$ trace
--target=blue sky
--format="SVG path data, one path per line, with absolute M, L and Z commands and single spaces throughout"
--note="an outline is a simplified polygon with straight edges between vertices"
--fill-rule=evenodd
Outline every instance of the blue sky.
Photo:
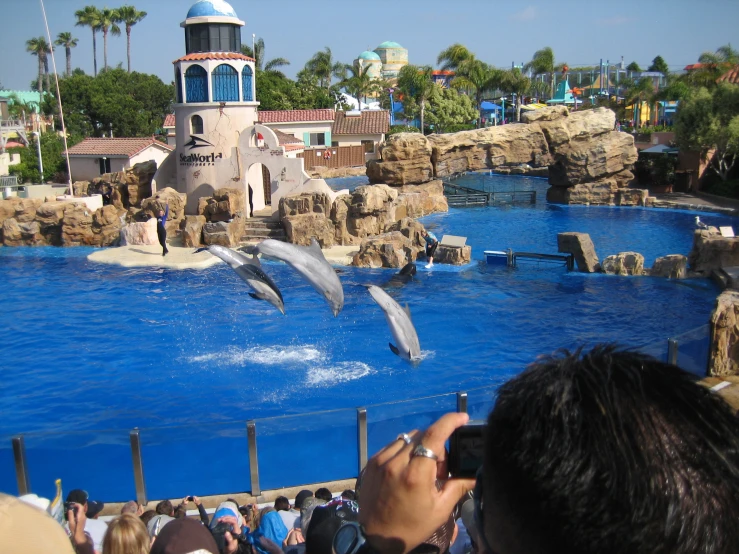
M 454 42 L 461 42 L 483 60 L 501 68 L 529 60 L 536 49 L 551 45 L 558 61 L 565 61 L 572 66 L 597 64 L 601 58 L 617 63 L 623 55 L 626 63 L 635 60 L 644 67 L 659 53 L 674 71 L 696 61 L 699 54 L 729 43 L 739 49 L 739 0 L 622 0 L 615 2 L 568 0 L 553 2 L 478 0 L 413 0 L 333 1 L 313 2 L 309 0 L 253 1 L 234 0 L 231 4 L 246 25 L 242 31 L 242 42 L 249 43 L 254 33 L 266 41 L 266 58 L 285 57 L 292 63 L 284 72 L 292 77 L 317 50 L 329 45 L 336 58 L 349 64 L 363 49 L 372 49 L 385 40 L 397 41 L 409 50 L 409 63 L 434 65 L 439 52 Z M 172 61 L 184 54 L 184 35 L 180 25 L 194 0 L 133 0 L 129 2 L 150 15 L 132 31 L 132 69 L 158 75 L 168 83 L 172 81 Z M 0 81 L 6 89 L 27 89 L 37 73 L 37 60 L 25 51 L 25 40 L 45 33 L 39 0 L 0 0 L 0 13 L 4 13 L 0 60 Z M 106 4 L 90 0 L 45 0 L 52 37 L 69 30 L 80 40 L 72 55 L 73 66 L 93 73 L 91 30 L 75 26 L 74 12 L 88 4 L 115 7 L 127 2 L 111 0 Z M 109 37 L 109 65 L 126 64 L 125 31 L 121 37 Z M 62 73 L 65 66 L 64 51 L 57 51 L 57 67 Z M 98 35 L 98 66 L 102 68 L 102 37 Z

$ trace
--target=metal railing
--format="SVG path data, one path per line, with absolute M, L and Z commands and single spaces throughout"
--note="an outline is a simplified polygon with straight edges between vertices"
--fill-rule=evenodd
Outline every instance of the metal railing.
M 0 177 L 0 187 L 4 188 L 5 187 L 18 187 L 18 180 L 17 176 L 13 175 L 14 176 L 4 176 Z
M 487 191 L 444 182 L 444 191 L 448 204 L 455 207 L 466 206 L 493 206 L 523 204 L 535 204 L 537 195 L 535 190 L 493 190 Z
M 186 467 L 167 450 L 166 456 L 151 446 L 157 437 L 173 437 L 171 449 L 189 452 L 193 449 L 215 448 L 212 443 L 202 447 L 195 436 L 198 431 L 206 433 L 210 437 L 219 435 L 232 450 L 228 453 L 213 449 L 213 456 L 226 458 L 225 467 L 233 469 L 239 457 L 240 441 L 246 440 L 249 489 L 254 496 L 261 496 L 263 484 L 261 480 L 258 441 L 263 441 L 267 451 L 273 451 L 291 463 L 267 465 L 270 473 L 282 472 L 277 480 L 272 476 L 268 489 L 357 476 L 366 464 L 372 450 L 379 449 L 396 435 L 413 427 L 423 428 L 446 411 L 468 412 L 474 418 L 484 418 L 492 407 L 498 384 L 492 383 L 487 386 L 458 392 L 360 407 L 250 420 L 242 423 L 238 432 L 238 421 L 189 426 L 130 429 L 129 436 L 134 488 L 137 501 L 144 504 L 149 500 L 144 467 L 148 447 L 147 462 L 155 467 L 161 475 L 173 480 L 173 466 L 183 473 Z M 705 325 L 664 341 L 644 346 L 639 350 L 695 373 L 705 375 L 708 362 L 710 327 Z M 356 450 L 340 449 L 338 454 L 349 461 L 356 455 L 357 466 L 343 465 L 345 475 L 334 475 L 332 479 L 293 476 L 299 466 L 311 466 L 310 462 L 320 460 L 308 453 L 305 460 L 296 464 L 299 447 L 284 447 L 290 437 L 304 435 L 306 429 L 317 432 L 316 440 L 308 439 L 309 444 L 322 454 L 335 450 L 335 445 L 345 447 L 356 439 Z M 29 464 L 26 454 L 26 439 L 49 438 L 60 434 L 31 433 L 12 436 L 11 441 L 18 494 L 31 492 Z M 209 494 L 233 493 L 243 488 L 231 479 L 219 483 Z M 82 431 L 69 434 L 92 437 L 91 444 L 106 443 L 104 432 Z M 62 450 L 76 464 L 82 456 L 71 443 Z M 126 475 L 117 475 L 108 467 L 105 471 L 106 482 L 125 481 Z M 154 497 L 177 497 L 160 487 Z M 59 472 L 61 463 L 49 464 L 48 455 L 41 462 Z M 339 440 L 333 434 L 341 427 L 350 429 Z M 106 455 L 110 459 L 120 458 L 120 449 Z M 192 483 L 184 482 L 180 488 L 193 487 Z M 470 405 L 469 394 L 473 394 L 476 400 Z M 195 475 L 202 476 L 201 467 L 196 469 Z M 184 433 L 182 438 L 176 437 L 178 429 Z M 159 485 L 154 471 L 153 484 Z M 147 436 L 150 444 L 142 444 Z M 233 425 L 233 433 L 229 429 L 226 425 Z M 93 467 L 100 469 L 96 460 Z

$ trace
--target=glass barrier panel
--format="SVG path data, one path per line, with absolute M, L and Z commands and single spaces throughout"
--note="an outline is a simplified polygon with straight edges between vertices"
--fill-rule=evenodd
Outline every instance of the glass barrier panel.
M 231 422 L 163 428 L 144 428 L 140 430 L 140 437 L 144 473 L 148 499 L 175 499 L 190 495 L 201 496 L 232 493 L 251 490 L 246 421 L 231 421 Z M 191 463 L 193 451 L 202 459 L 202 453 L 207 454 L 207 463 Z M 127 460 L 131 466 L 130 453 Z
M 368 442 L 368 457 L 371 457 L 393 440 L 401 433 L 416 429 L 425 429 L 445 413 L 456 411 L 456 393 L 379 405 L 367 406 Z
M 109 502 L 135 499 L 135 489 L 130 449 L 129 435 L 127 430 L 109 430 L 99 431 L 89 431 L 29 434 L 24 436 L 28 474 L 32 492 L 46 498 L 52 500 L 56 493 L 55 480 L 61 478 L 64 496 L 71 490 L 78 488 L 88 491 L 91 499 Z M 15 483 L 15 473 L 14 468 L 10 475 Z M 12 462 L 12 447 L 10 453 Z
M 259 480 L 262 491 L 286 487 L 353 478 L 358 475 L 357 419 L 354 408 L 256 420 L 257 447 L 259 466 Z
M 467 391 L 468 399 L 468 413 L 471 420 L 487 420 L 488 416 L 494 405 L 499 385 L 471 390 Z M 505 381 L 501 381 L 501 384 Z
M 663 362 L 667 362 L 668 356 L 668 342 L 666 337 L 665 339 L 648 344 L 638 348 L 637 351 L 653 357 L 658 360 Z
M 678 343 L 678 352 L 677 365 L 687 371 L 696 375 L 703 377 L 707 375 L 708 366 L 710 354 L 710 325 L 706 324 L 675 337 Z
M 18 496 L 18 491 L 12 446 L 12 436 L 3 437 L 0 447 L 0 492 L 15 496 Z M 29 477 L 32 487 L 33 484 Z

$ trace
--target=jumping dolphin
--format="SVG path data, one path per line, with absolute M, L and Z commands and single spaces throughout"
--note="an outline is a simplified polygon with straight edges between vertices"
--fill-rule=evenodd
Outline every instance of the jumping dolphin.
M 246 282 L 254 291 L 248 294 L 253 298 L 264 300 L 276 307 L 284 315 L 285 313 L 283 299 L 280 291 L 270 277 L 264 273 L 256 253 L 252 253 L 252 260 L 240 253 L 219 245 L 212 245 L 199 249 L 195 252 L 207 251 L 226 262 L 242 280 Z
M 415 263 L 411 262 L 403 267 L 400 272 L 392 276 L 384 286 L 385 287 L 398 287 L 403 285 L 407 283 L 412 280 L 414 275 L 416 275 L 417 269 Z
M 407 306 L 404 309 L 383 290 L 376 286 L 372 285 L 368 287 L 369 293 L 384 312 L 387 322 L 397 346 L 389 343 L 391 351 L 402 358 L 412 361 L 417 361 L 420 357 L 420 345 L 416 330 L 410 318 L 410 312 Z
M 334 269 L 326 260 L 317 241 L 312 237 L 310 247 L 300 246 L 272 239 L 266 239 L 257 244 L 254 250 L 263 255 L 284 261 L 304 277 L 316 291 L 324 297 L 329 304 L 335 317 L 342 310 L 344 302 L 344 295 L 341 283 Z

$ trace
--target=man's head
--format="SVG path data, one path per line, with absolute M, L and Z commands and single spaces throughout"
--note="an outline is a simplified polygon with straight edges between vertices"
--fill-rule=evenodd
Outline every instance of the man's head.
M 83 490 L 79 489 L 72 489 L 68 494 L 66 500 L 67 503 L 75 503 L 81 505 L 86 512 L 87 509 L 87 504 L 89 496 L 87 492 Z
M 125 503 L 121 509 L 121 514 L 127 513 L 137 515 L 140 509 L 138 503 L 132 500 Z
M 739 542 L 739 430 L 736 418 L 720 398 L 694 382 L 691 376 L 679 369 L 638 353 L 618 351 L 612 346 L 600 346 L 587 353 L 564 354 L 540 360 L 499 389 L 497 401 L 489 417 L 485 442 L 483 522 L 484 539 L 497 554 L 566 552 L 570 554 L 631 552 L 714 553 L 731 551 Z
M 174 516 L 174 509 L 172 503 L 168 500 L 163 500 L 157 504 L 155 509 L 157 514 L 167 515 L 170 516 Z
M 308 498 L 313 496 L 313 493 L 309 490 L 305 489 L 300 491 L 296 496 L 294 505 L 295 509 L 301 509 L 303 505 L 304 500 Z
M 316 490 L 315 495 L 316 498 L 323 500 L 327 502 L 331 501 L 333 498 L 333 496 L 329 489 L 323 487 Z
M 280 496 L 275 499 L 274 506 L 275 510 L 280 511 L 290 511 L 290 504 L 288 499 L 284 496 Z

